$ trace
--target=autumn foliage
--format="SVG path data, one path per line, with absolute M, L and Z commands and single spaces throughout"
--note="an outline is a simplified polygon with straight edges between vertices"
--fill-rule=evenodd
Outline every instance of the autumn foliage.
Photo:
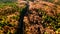
M 10 2 L 5 3 L 7 2 L 4 3 L 0 3 L 0 34 L 22 34 L 20 33 L 27 34 L 60 34 L 60 0 L 32 0 L 34 1 L 30 0 L 24 0 L 26 1 L 22 0 L 18 0 L 17 2 L 12 2 L 14 3 Z M 21 31 L 21 29 L 22 29 L 22 30 Z M 18 31 L 18 32 L 17 33 L 17 31 Z

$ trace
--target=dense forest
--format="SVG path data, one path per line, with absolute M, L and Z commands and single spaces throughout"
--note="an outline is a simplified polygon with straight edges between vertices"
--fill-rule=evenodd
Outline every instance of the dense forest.
M 0 34 L 60 34 L 60 0 L 0 0 Z

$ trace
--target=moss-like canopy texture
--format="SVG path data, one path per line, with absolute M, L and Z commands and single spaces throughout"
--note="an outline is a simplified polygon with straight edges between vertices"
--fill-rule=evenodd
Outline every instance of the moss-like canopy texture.
M 29 2 L 29 8 L 28 12 L 24 17 L 24 21 L 23 19 L 25 26 L 25 31 L 24 29 L 25 34 L 60 34 L 60 7 L 59 9 L 60 5 L 59 3 L 58 5 L 59 1 L 60 0 L 52 0 L 54 1 L 50 0 L 45 0 L 37 1 L 37 0 L 33 2 Z
M 27 1 L 20 0 L 22 1 L 14 2 L 3 2 L 5 3 L 1 2 L 0 5 L 0 34 L 60 34 L 60 2 L 59 4 L 60 0 L 35 0 L 31 1 L 33 0 L 27 0 L 29 1 L 25 0 Z M 33 1 L 34 1 L 34 2 L 33 3 Z
M 0 34 L 16 34 L 17 32 L 19 22 L 20 24 L 19 20 L 20 18 L 20 14 L 25 7 L 25 4 L 22 5 L 24 6 L 19 6 L 19 4 L 14 2 L 15 3 L 9 3 L 11 2 L 7 3 L 0 3 Z

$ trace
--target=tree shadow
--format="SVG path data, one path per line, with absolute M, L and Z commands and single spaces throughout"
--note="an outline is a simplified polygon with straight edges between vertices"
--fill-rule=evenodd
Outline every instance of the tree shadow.
M 17 33 L 15 34 L 24 34 L 24 26 L 25 28 L 23 20 L 25 15 L 27 14 L 28 10 L 28 4 L 26 4 L 26 6 L 20 13 L 20 17 L 18 26 Z

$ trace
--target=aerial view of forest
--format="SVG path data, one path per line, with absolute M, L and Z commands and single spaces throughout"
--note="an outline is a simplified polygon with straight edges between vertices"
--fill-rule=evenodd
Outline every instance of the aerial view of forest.
M 0 34 L 60 34 L 60 0 L 0 0 Z

